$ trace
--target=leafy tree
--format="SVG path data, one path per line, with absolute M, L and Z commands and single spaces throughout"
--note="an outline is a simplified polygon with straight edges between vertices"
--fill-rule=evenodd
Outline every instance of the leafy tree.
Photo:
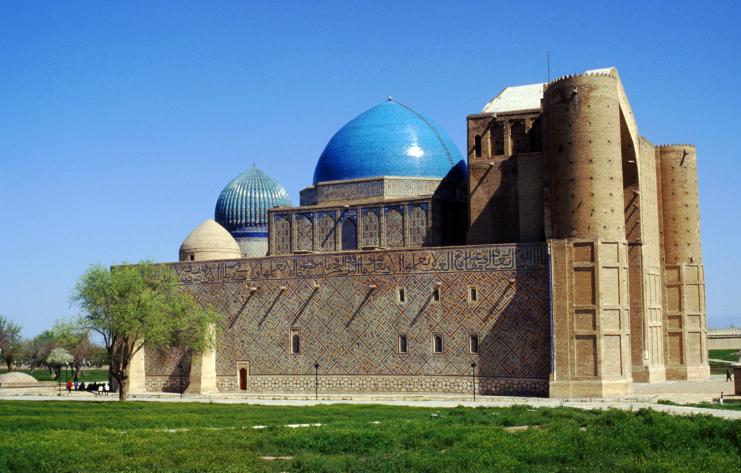
M 60 346 L 64 348 L 73 356 L 73 360 L 72 364 L 75 369 L 75 378 L 79 377 L 84 361 L 93 354 L 97 346 L 89 339 L 89 330 L 82 327 L 74 322 L 62 319 L 55 322 L 53 329 L 54 335 Z
M 9 373 L 15 369 L 15 363 L 22 354 L 23 350 L 23 340 L 21 336 L 21 326 L 13 322 L 0 314 L 0 355 L 5 360 Z
M 55 378 L 58 377 L 61 371 L 61 366 L 73 362 L 74 358 L 67 350 L 61 347 L 58 347 L 53 349 L 45 361 L 48 365 L 56 367 L 56 373 Z
M 36 365 L 40 366 L 45 363 L 48 368 L 51 375 L 56 377 L 55 371 L 57 366 L 50 365 L 45 361 L 53 349 L 58 347 L 60 344 L 52 330 L 45 330 L 38 335 L 33 339 L 38 348 L 39 351 L 34 361 Z
M 213 306 L 201 307 L 192 295 L 181 288 L 177 274 L 168 266 L 155 264 L 150 261 L 142 261 L 136 265 L 123 264 L 110 269 L 95 263 L 80 277 L 70 298 L 72 304 L 82 309 L 84 313 L 80 321 L 80 326 L 102 334 L 107 354 L 110 376 L 119 382 L 119 401 L 125 401 L 128 388 L 130 363 L 134 355 L 145 347 L 163 350 L 172 344 L 174 338 L 180 346 L 189 348 L 195 352 L 202 352 L 215 348 L 217 335 L 212 328 L 221 315 Z

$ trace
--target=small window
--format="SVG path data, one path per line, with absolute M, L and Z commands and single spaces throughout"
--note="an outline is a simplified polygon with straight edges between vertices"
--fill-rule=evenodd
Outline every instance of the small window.
M 194 254 L 190 254 L 192 255 L 189 255 L 189 259 L 190 261 L 194 261 Z
M 436 354 L 442 354 L 443 352 L 443 344 L 442 335 L 436 334 L 433 338 L 433 352 Z
M 399 335 L 399 353 L 402 354 L 406 354 L 408 350 L 407 345 L 407 336 L 402 334 L 403 335 Z
M 469 345 L 470 353 L 473 354 L 478 354 L 479 352 L 479 338 L 477 334 L 470 334 L 469 339 Z
M 433 288 L 432 295 L 432 301 L 435 302 L 439 302 L 440 300 L 440 292 L 438 288 Z
M 292 332 L 291 341 L 291 353 L 294 354 L 300 354 L 300 348 L 301 350 L 300 341 L 300 334 L 297 332 Z
M 398 302 L 401 303 L 405 303 L 406 301 L 405 289 L 403 288 L 398 288 L 397 294 Z
M 477 288 L 475 287 L 469 287 L 469 302 L 470 302 L 474 303 L 478 301 L 478 297 Z
M 481 136 L 476 134 L 474 142 L 475 154 L 475 158 L 480 158 L 482 154 L 481 149 Z

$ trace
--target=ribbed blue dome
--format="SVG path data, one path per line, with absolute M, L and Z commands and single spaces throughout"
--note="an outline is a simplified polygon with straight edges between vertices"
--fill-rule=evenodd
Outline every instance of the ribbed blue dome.
M 460 152 L 446 132 L 436 123 L 399 103 L 389 100 L 363 113 L 345 125 L 332 137 L 320 157 L 315 170 L 313 183 L 384 176 L 424 177 L 443 178 L 462 158 Z
M 238 233 L 249 231 L 250 229 L 259 230 L 263 232 L 267 232 L 267 210 L 276 206 L 293 206 L 286 190 L 277 181 L 260 169 L 253 167 L 241 174 L 229 183 L 222 191 L 217 201 L 215 212 L 215 220 L 237 238 Z

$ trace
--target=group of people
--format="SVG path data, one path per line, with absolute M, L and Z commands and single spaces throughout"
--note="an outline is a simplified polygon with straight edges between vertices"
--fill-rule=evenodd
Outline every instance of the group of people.
M 77 378 L 75 378 L 74 383 L 71 379 L 67 381 L 67 389 L 70 394 L 72 390 L 79 391 L 86 391 L 95 393 L 96 392 L 100 395 L 108 395 L 110 391 L 109 383 L 100 383 L 94 382 L 86 385 L 84 381 L 79 384 Z

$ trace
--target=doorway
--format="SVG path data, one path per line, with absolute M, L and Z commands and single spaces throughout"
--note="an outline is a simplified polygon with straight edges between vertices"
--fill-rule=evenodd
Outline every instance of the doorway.
M 239 372 L 239 389 L 242 390 L 247 390 L 247 371 L 245 368 L 241 368 Z

